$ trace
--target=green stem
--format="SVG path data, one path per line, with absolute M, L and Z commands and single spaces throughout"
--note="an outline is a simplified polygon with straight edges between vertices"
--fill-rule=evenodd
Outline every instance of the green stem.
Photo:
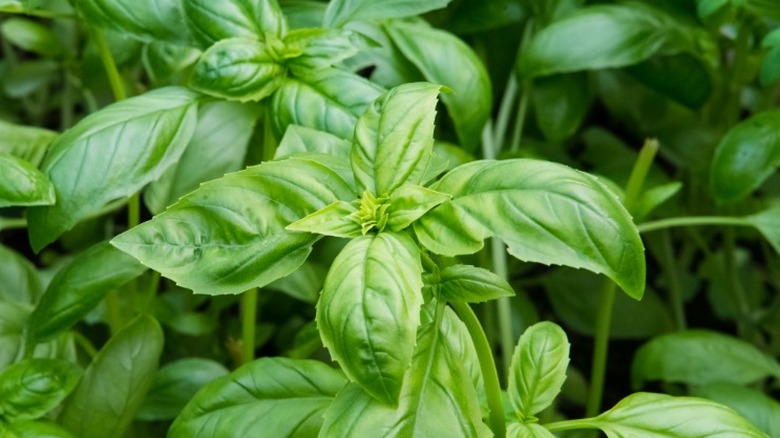
M 749 330 L 752 324 L 750 317 L 751 312 L 749 301 L 739 277 L 739 273 L 736 256 L 736 238 L 733 230 L 729 229 L 724 231 L 724 271 L 725 275 L 728 280 L 728 288 L 737 307 L 737 313 L 739 316 L 736 321 L 738 334 L 743 338 L 749 338 Z
M 129 198 L 128 203 L 128 229 L 133 228 L 140 224 L 140 197 L 139 193 L 135 193 Z
M 19 229 L 27 227 L 27 222 L 25 218 L 6 218 L 0 217 L 0 231 L 7 229 Z
M 591 419 L 587 418 L 585 419 L 565 420 L 546 424 L 542 425 L 551 432 L 560 431 L 576 430 L 585 429 L 599 429 L 591 423 Z
M 661 262 L 668 281 L 669 294 L 668 298 L 670 302 L 673 316 L 677 330 L 684 330 L 687 325 L 683 300 L 683 289 L 678 269 L 677 260 L 675 260 L 674 252 L 672 246 L 671 233 L 667 230 L 661 231 Z
M 457 313 L 465 325 L 471 337 L 476 350 L 486 390 L 489 409 L 489 425 L 496 438 L 501 438 L 505 437 L 506 429 L 498 375 L 490 346 L 480 323 L 474 312 L 468 304 L 459 302 L 451 302 L 450 304 Z
M 127 95 L 125 90 L 124 83 L 118 70 L 113 56 L 111 52 L 104 34 L 101 30 L 93 28 L 92 27 L 91 32 L 98 48 L 100 58 L 106 72 L 115 100 L 120 101 L 126 99 Z
M 637 229 L 642 233 L 675 227 L 701 226 L 704 225 L 723 225 L 746 226 L 753 226 L 746 218 L 742 217 L 716 216 L 690 216 L 688 217 L 683 217 L 663 219 L 651 222 L 647 222 L 637 225 Z
M 77 331 L 72 331 L 71 333 L 73 336 L 74 342 L 77 344 L 86 352 L 90 359 L 93 359 L 98 353 L 97 349 L 93 345 L 84 335 Z
M 654 139 L 647 139 L 640 151 L 631 174 L 627 183 L 623 203 L 627 210 L 632 211 L 640 196 L 642 188 L 653 162 L 654 158 L 658 151 L 659 147 L 658 141 Z
M 110 290 L 106 296 L 105 300 L 107 321 L 112 335 L 114 335 L 120 331 L 124 324 L 121 309 L 119 296 L 117 290 Z
M 254 360 L 255 350 L 257 315 L 258 289 L 254 288 L 243 293 L 241 297 L 242 337 L 242 363 L 248 363 Z

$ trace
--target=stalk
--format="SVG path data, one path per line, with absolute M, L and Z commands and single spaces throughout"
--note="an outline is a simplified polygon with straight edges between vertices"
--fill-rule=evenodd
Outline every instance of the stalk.
M 655 221 L 647 222 L 637 225 L 637 229 L 642 233 L 675 227 L 682 227 L 710 225 L 753 226 L 745 218 L 741 217 L 717 216 L 690 216 L 683 217 L 663 219 Z
M 242 321 L 242 340 L 241 345 L 242 357 L 242 364 L 248 363 L 254 360 L 256 335 L 257 313 L 258 291 L 256 287 L 243 293 L 240 304 Z
M 672 246 L 671 236 L 668 230 L 661 231 L 661 259 L 664 270 L 669 281 L 669 299 L 675 323 L 676 330 L 684 330 L 687 325 L 682 294 L 682 285 L 677 266 Z

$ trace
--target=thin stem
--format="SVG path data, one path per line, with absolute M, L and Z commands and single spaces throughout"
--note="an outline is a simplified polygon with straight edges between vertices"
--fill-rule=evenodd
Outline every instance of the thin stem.
M 112 335 L 114 335 L 120 331 L 124 324 L 121 309 L 119 296 L 116 290 L 110 290 L 106 296 L 105 300 L 107 321 Z
M 254 288 L 243 293 L 241 297 L 242 337 L 242 363 L 248 363 L 254 360 L 255 350 L 257 315 L 258 289 Z
M 161 278 L 161 274 L 156 271 L 152 271 L 150 278 L 146 297 L 144 301 L 144 311 L 151 313 L 151 310 L 154 306 L 154 299 L 157 293 L 157 292 Z
M 547 429 L 552 432 L 557 431 L 563 431 L 585 429 L 599 429 L 590 423 L 590 419 L 577 419 L 575 420 L 565 420 L 546 424 L 542 425 Z
M 683 299 L 682 285 L 672 246 L 671 234 L 668 229 L 661 232 L 661 261 L 664 268 L 664 272 L 667 277 L 668 281 L 669 294 L 668 298 L 671 306 L 673 316 L 677 330 L 684 330 L 687 325 Z
M 718 216 L 687 216 L 689 217 L 668 218 L 650 222 L 647 222 L 637 225 L 637 229 L 642 233 L 675 227 L 683 227 L 709 225 L 723 225 L 746 226 L 752 226 L 746 218 L 740 217 Z
M 504 146 L 510 116 L 517 96 L 518 88 L 518 84 L 515 72 L 510 70 L 510 75 L 503 95 L 496 120 L 495 128 L 493 136 L 493 142 L 496 148 L 500 149 Z
M 77 331 L 72 331 L 71 333 L 73 337 L 75 343 L 77 344 L 86 352 L 90 359 L 93 359 L 98 353 L 97 349 L 93 345 L 84 335 Z
M 516 119 L 516 122 L 514 126 L 510 147 L 510 152 L 517 152 L 519 150 L 524 128 L 531 89 L 530 83 L 528 83 L 523 85 L 521 92 L 521 96 Z
M 118 70 L 113 56 L 111 52 L 104 34 L 101 30 L 93 28 L 92 27 L 91 32 L 98 47 L 100 58 L 106 72 L 115 100 L 118 101 L 124 100 L 127 96 L 124 85 L 124 83 Z
M 471 337 L 476 350 L 486 390 L 489 409 L 489 426 L 497 438 L 501 438 L 505 437 L 506 429 L 498 375 L 490 346 L 480 323 L 474 312 L 468 304 L 457 302 L 451 302 L 450 304 L 464 323 Z
M 129 198 L 128 203 L 128 229 L 133 228 L 140 224 L 140 197 L 139 193 L 135 193 Z
M 19 229 L 27 227 L 27 222 L 25 218 L 6 218 L 0 217 L 0 231 L 7 229 Z
M 642 187 L 652 165 L 653 160 L 659 149 L 659 144 L 657 140 L 653 139 L 647 139 L 640 151 L 636 162 L 626 186 L 625 194 L 623 203 L 627 210 L 632 211 L 641 193 Z

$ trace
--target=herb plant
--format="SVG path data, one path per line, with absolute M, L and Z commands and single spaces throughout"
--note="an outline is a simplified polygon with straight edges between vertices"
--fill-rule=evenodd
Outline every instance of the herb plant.
M 780 435 L 776 379 L 780 378 L 779 281 L 780 226 L 776 169 L 780 162 L 775 105 L 780 64 L 777 23 L 780 7 L 763 0 L 592 2 L 580 0 L 401 1 L 201 0 L 0 0 L 0 176 L 0 437 L 304 437 L 585 436 L 597 429 L 609 437 L 763 437 Z M 610 345 L 624 357 L 607 361 Z

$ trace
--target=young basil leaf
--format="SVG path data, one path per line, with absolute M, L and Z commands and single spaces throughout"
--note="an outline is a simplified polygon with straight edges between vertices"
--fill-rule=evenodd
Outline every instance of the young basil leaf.
M 17 125 L 0 120 L 0 153 L 6 153 L 27 161 L 35 166 L 39 166 L 46 152 L 48 146 L 59 134 L 53 131 L 37 127 Z
M 533 85 L 531 94 L 536 122 L 546 139 L 555 143 L 563 142 L 573 136 L 581 125 L 587 113 L 593 98 L 590 88 L 587 73 L 583 72 L 552 75 L 535 79 Z
M 348 161 L 351 153 L 351 146 L 350 142 L 327 132 L 296 125 L 290 125 L 287 128 L 277 148 L 274 159 L 280 159 L 298 153 L 310 152 L 326 154 L 332 156 L 341 160 Z
M 484 302 L 502 297 L 510 297 L 515 295 L 511 286 L 503 279 L 490 270 L 468 265 L 453 265 L 441 270 L 439 284 L 441 298 L 447 301 L 458 301 L 472 303 Z
M 7 425 L 0 421 L 0 435 L 4 438 L 77 438 L 69 432 L 54 423 L 43 421 L 18 421 Z
M 632 212 L 635 221 L 639 221 L 643 219 L 659 206 L 664 203 L 678 193 L 682 187 L 682 183 L 676 181 L 663 184 L 644 190 L 636 203 Z
M 182 88 L 170 87 L 157 90 L 113 104 L 85 118 L 55 141 L 43 163 L 42 169 L 54 185 L 58 203 L 51 206 L 29 208 L 28 215 L 31 247 L 38 251 L 109 201 L 132 195 L 148 183 L 155 180 L 181 156 L 194 131 L 197 118 L 197 95 Z
M 420 1 L 398 0 L 332 0 L 326 9 L 323 23 L 323 27 L 340 27 L 351 21 L 365 21 L 390 18 L 397 18 L 418 15 L 434 10 L 446 7 L 451 0 L 432 0 Z
M 210 0 L 182 0 L 183 11 L 187 27 L 195 39 L 204 49 L 221 40 L 236 37 L 263 38 L 267 33 L 277 37 L 282 37 L 286 31 L 286 23 L 277 0 L 224 0 L 216 3 Z
M 41 279 L 37 272 L 36 267 L 26 258 L 7 247 L 0 245 L 0 276 L 3 280 L 0 284 L 0 302 L 7 302 L 25 304 L 35 304 L 44 290 Z
M 259 115 L 259 107 L 252 105 L 245 105 L 233 102 L 216 101 L 204 104 L 199 108 L 197 126 L 191 140 L 178 162 L 167 170 L 158 180 L 151 183 L 144 192 L 144 202 L 152 213 L 158 214 L 181 197 L 197 189 L 200 183 L 221 177 L 227 173 L 237 171 L 242 168 L 250 139 Z
M 746 218 L 747 222 L 751 224 L 758 229 L 779 255 L 780 253 L 780 204 L 760 212 L 747 217 Z
M 159 41 L 154 41 L 144 46 L 142 53 L 141 62 L 149 78 L 154 84 L 159 85 L 179 84 L 184 81 L 184 72 L 194 64 L 199 58 L 202 53 L 201 51 L 192 47 L 177 45 Z
M 351 238 L 362 236 L 361 226 L 355 221 L 348 217 L 357 211 L 357 207 L 350 203 L 345 201 L 337 201 L 287 226 L 286 229 L 293 231 L 301 231 L 336 237 Z
M 323 20 L 327 4 L 316 0 L 285 0 L 280 5 L 289 25 L 292 29 L 317 28 L 322 27 Z
M 331 67 L 357 54 L 358 48 L 352 40 L 353 34 L 349 31 L 330 29 L 299 29 L 290 32 L 283 41 L 288 50 L 299 51 L 299 55 L 288 60 L 287 65 L 295 72 L 303 72 Z
M 83 377 L 74 391 L 64 404 L 64 408 L 59 417 L 60 423 L 81 438 L 103 438 L 113 436 L 123 436 L 142 403 L 147 392 L 152 385 L 163 345 L 163 333 L 156 319 L 146 315 L 140 315 L 133 320 L 107 342 L 87 368 Z
M 147 268 L 128 255 L 111 246 L 106 242 L 102 242 L 79 254 L 69 265 L 57 272 L 27 322 L 26 331 L 28 343 L 35 344 L 51 339 L 72 326 L 84 317 L 98 305 L 110 291 L 141 275 Z
M 541 425 L 534 423 L 527 424 L 514 421 L 510 421 L 507 425 L 507 438 L 555 438 L 555 436 L 547 429 Z
M 32 52 L 45 57 L 56 57 L 60 55 L 62 51 L 62 45 L 58 39 L 54 35 L 50 29 L 34 21 L 22 18 L 15 17 L 4 20 L 0 26 L 0 32 L 7 41 L 27 51 Z
M 776 129 L 780 121 L 780 111 L 767 111 L 759 113 L 732 127 L 716 147 L 710 171 L 710 177 L 711 187 L 716 199 L 723 202 L 734 201 L 744 198 L 763 183 L 769 176 L 776 172 L 776 168 L 780 165 L 780 130 Z
M 492 93 L 490 79 L 484 66 L 481 61 L 469 46 L 455 36 L 447 32 L 426 26 L 398 21 L 385 22 L 384 27 L 393 42 L 401 51 L 421 72 L 427 81 L 443 85 L 451 89 L 454 93 L 444 93 L 441 98 L 454 122 L 456 132 L 463 147 L 472 152 L 478 144 L 483 127 L 490 115 L 492 104 Z
M 21 2 L 17 0 L 0 0 L 0 12 L 16 13 L 20 13 L 24 12 L 24 8 Z
M 565 379 L 569 360 L 569 344 L 565 332 L 555 323 L 545 321 L 536 324 L 528 328 L 520 338 L 513 355 L 510 369 L 508 391 L 510 401 L 517 416 L 524 422 L 534 419 L 536 414 L 548 407 L 559 393 Z
M 392 192 L 390 199 L 390 205 L 387 210 L 388 219 L 387 226 L 390 230 L 399 231 L 406 228 L 431 209 L 442 203 L 451 199 L 450 195 L 442 193 L 420 186 L 409 184 L 404 184 Z
M 46 176 L 30 163 L 24 160 L 8 154 L 0 153 L 0 175 L 4 175 L 0 182 L 0 208 L 14 206 L 52 205 L 56 202 L 54 188 Z
M 170 438 L 187 438 L 195 436 L 217 436 L 228 425 L 232 436 L 268 436 L 279 437 L 316 436 L 322 422 L 322 414 L 331 403 L 336 393 L 344 387 L 347 381 L 341 373 L 325 364 L 312 360 L 296 360 L 284 358 L 263 358 L 249 363 L 228 375 L 215 380 L 201 389 L 187 405 L 171 427 L 169 433 Z
M 326 278 L 317 308 L 317 321 L 324 344 L 348 376 L 374 397 L 383 402 L 395 404 L 401 390 L 404 373 L 411 362 L 415 346 L 415 334 L 420 321 L 422 274 L 419 250 L 409 235 L 384 232 L 376 235 L 360 237 L 350 241 L 336 258 Z
M 340 199 L 354 198 L 353 190 L 332 169 L 307 158 L 291 158 L 281 161 L 267 162 L 204 184 L 156 217 L 114 238 L 111 243 L 179 284 L 196 292 L 211 295 L 240 293 L 250 288 L 263 286 L 292 272 L 304 262 L 318 236 L 284 230 L 287 225 Z
M 271 105 L 271 115 L 274 128 L 277 133 L 283 133 L 288 125 L 294 124 L 330 133 L 345 139 L 352 137 L 357 119 L 380 94 L 383 90 L 378 86 L 355 74 L 336 69 L 325 69 L 309 72 L 308 74 L 285 78 L 280 88 L 273 95 Z
M 428 166 L 432 155 L 435 109 L 440 86 L 426 83 L 410 83 L 391 89 L 376 100 L 357 120 L 351 156 L 351 165 L 359 186 L 369 190 L 377 196 L 386 196 L 404 183 L 419 184 Z
M 770 437 L 780 436 L 780 404 L 777 400 L 758 390 L 738 385 L 725 383 L 717 383 L 693 388 L 692 395 L 705 398 L 724 405 L 734 410 L 758 427 Z
M 29 359 L 6 368 L 0 375 L 0 419 L 12 422 L 40 418 L 61 403 L 75 387 L 82 375 L 82 370 L 76 365 L 63 360 L 45 359 Z
M 482 248 L 484 238 L 496 235 L 508 244 L 510 253 L 521 260 L 583 268 L 608 276 L 633 298 L 640 299 L 644 290 L 645 272 L 643 247 L 636 228 L 626 210 L 613 194 L 593 177 L 559 164 L 527 159 L 473 162 L 459 167 L 448 173 L 431 188 L 453 195 L 453 199 L 431 210 L 414 224 L 417 235 L 423 245 L 435 253 L 450 256 L 474 253 Z
M 697 385 L 704 385 L 717 382 L 728 382 L 738 384 L 748 384 L 770 376 L 780 377 L 780 363 L 745 341 L 720 333 L 703 330 L 687 330 L 656 337 L 641 347 L 636 353 L 632 366 L 632 383 L 635 388 L 641 387 L 646 380 L 662 380 L 668 382 L 681 382 Z
M 327 269 L 321 264 L 308 260 L 303 265 L 292 273 L 273 282 L 268 284 L 266 288 L 283 292 L 289 296 L 307 303 L 316 304 L 325 278 L 327 274 Z M 311 320 L 310 325 L 318 344 L 321 344 L 315 323 Z
M 195 65 L 192 77 L 189 85 L 194 89 L 203 93 L 217 97 L 244 102 L 262 100 L 275 91 L 281 84 L 285 74 L 285 69 L 275 57 L 273 50 L 265 43 L 250 38 L 232 38 L 219 41 L 207 49 Z

